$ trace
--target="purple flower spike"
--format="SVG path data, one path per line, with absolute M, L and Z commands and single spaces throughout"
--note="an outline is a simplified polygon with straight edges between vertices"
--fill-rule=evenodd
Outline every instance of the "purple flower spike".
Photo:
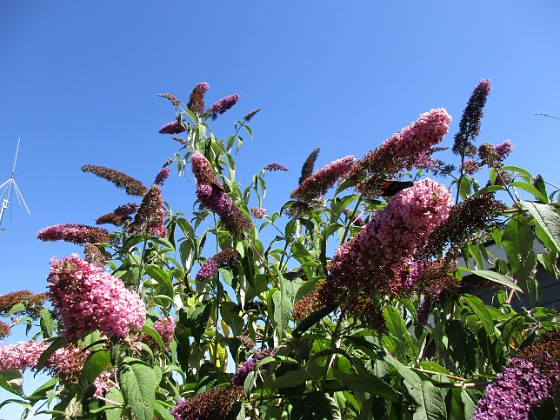
M 238 94 L 234 94 L 225 97 L 215 103 L 207 112 L 211 115 L 213 119 L 216 119 L 217 115 L 224 113 L 231 108 L 236 104 L 240 97 Z
M 170 171 L 169 167 L 163 167 L 158 173 L 155 178 L 154 183 L 155 184 L 159 186 L 162 186 L 170 175 Z
M 159 133 L 162 134 L 178 134 L 182 132 L 186 131 L 183 125 L 182 124 L 182 119 L 181 119 L 165 124 L 164 126 L 160 128 Z

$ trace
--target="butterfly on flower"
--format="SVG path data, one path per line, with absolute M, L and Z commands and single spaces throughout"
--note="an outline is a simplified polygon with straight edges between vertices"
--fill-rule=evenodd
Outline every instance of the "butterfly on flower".
M 381 196 L 387 197 L 391 197 L 395 195 L 404 189 L 411 187 L 415 184 L 411 181 L 407 181 L 385 180 L 380 181 L 380 188 L 382 192 Z

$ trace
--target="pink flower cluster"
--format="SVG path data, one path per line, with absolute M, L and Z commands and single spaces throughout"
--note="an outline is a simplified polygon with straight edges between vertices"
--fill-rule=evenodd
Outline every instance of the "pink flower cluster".
M 356 288 L 374 281 L 379 281 L 383 276 L 378 273 L 386 273 L 399 268 L 414 255 L 417 249 L 424 245 L 429 235 L 448 215 L 453 203 L 452 195 L 444 186 L 430 179 L 424 179 L 401 191 L 391 199 L 385 209 L 377 212 L 363 229 L 350 240 L 337 249 L 331 265 L 328 283 L 338 286 Z M 387 288 L 389 284 L 377 284 L 381 291 Z
M 95 387 L 94 398 L 103 398 L 110 388 L 115 387 L 116 383 L 112 380 L 115 374 L 111 373 L 102 373 L 94 380 L 93 384 Z
M 74 254 L 59 261 L 55 259 L 51 264 L 51 272 L 48 277 L 49 285 L 49 297 L 57 313 L 61 318 L 64 328 L 59 334 L 70 342 L 84 337 L 93 331 L 98 330 L 109 337 L 123 338 L 136 331 L 140 330 L 144 323 L 146 316 L 146 306 L 139 296 L 125 287 L 122 281 L 113 277 L 104 271 L 101 267 L 87 263 Z
M 377 179 L 393 177 L 402 170 L 410 170 L 415 166 L 426 166 L 431 147 L 440 142 L 448 131 L 451 118 L 445 109 L 436 109 L 420 115 L 418 120 L 403 129 L 384 142 L 381 146 L 366 154 L 357 164 L 355 175 L 361 176 L 370 175 Z
M 210 88 L 209 84 L 205 82 L 201 82 L 196 85 L 193 89 L 191 93 L 189 101 L 186 107 L 191 111 L 198 113 L 203 113 L 205 105 L 204 104 L 204 95 Z
M 354 168 L 355 164 L 355 160 L 354 156 L 348 156 L 332 162 L 319 170 L 315 174 L 304 178 L 298 188 L 291 193 L 291 197 L 304 202 L 309 202 L 316 198 L 325 194 L 329 189 L 333 187 L 336 182 L 350 173 Z
M 215 175 L 210 163 L 206 157 L 198 152 L 196 152 L 192 155 L 191 160 L 192 170 L 194 174 L 197 185 L 204 184 L 210 185 L 218 183 L 217 182 Z
M 46 368 L 49 371 L 60 377 L 61 377 L 70 382 L 77 383 L 79 379 L 79 375 L 89 354 L 89 350 L 85 350 L 71 344 L 69 344 L 55 351 L 49 359 Z
M 0 372 L 15 370 L 23 371 L 29 368 L 34 369 L 37 365 L 39 359 L 44 350 L 47 348 L 47 343 L 43 342 L 37 342 L 33 340 L 28 342 L 20 342 L 13 344 L 4 345 L 0 346 Z
M 267 214 L 267 210 L 263 208 L 262 208 L 255 207 L 251 208 L 251 213 L 253 216 L 254 217 L 258 219 L 262 219 Z
M 514 147 L 510 140 L 505 140 L 505 141 L 495 146 L 495 150 L 497 154 L 502 161 L 506 158 L 513 152 L 514 148 Z
M 43 352 L 49 347 L 50 343 L 46 342 L 38 342 L 34 340 L 27 342 L 20 342 L 3 346 L 0 346 L 0 372 L 11 370 L 16 370 L 23 371 L 27 369 L 36 370 L 39 359 Z M 60 377 L 69 382 L 77 382 L 79 376 L 89 352 L 71 344 L 69 344 L 57 350 L 51 355 L 44 368 L 44 370 Z
M 160 319 L 153 324 L 154 329 L 159 333 L 166 348 L 168 348 L 173 340 L 173 337 L 176 325 L 173 317 L 169 316 L 168 317 Z
M 109 241 L 109 232 L 104 229 L 81 224 L 58 224 L 40 230 L 37 234 L 37 238 L 43 241 L 58 241 L 60 240 L 77 244 L 82 245 L 87 242 L 92 243 Z

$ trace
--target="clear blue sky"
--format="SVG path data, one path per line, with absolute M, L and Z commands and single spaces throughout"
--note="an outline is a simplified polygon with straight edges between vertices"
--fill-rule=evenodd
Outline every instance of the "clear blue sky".
M 450 146 L 465 103 L 479 79 L 490 78 L 494 87 L 486 108 L 480 142 L 498 143 L 510 138 L 516 148 L 508 163 L 522 166 L 553 181 L 560 181 L 557 168 L 560 121 L 532 115 L 536 113 L 560 114 L 560 33 L 558 29 L 559 1 L 526 2 L 506 0 L 487 2 L 414 1 L 263 1 L 150 2 L 146 1 L 42 2 L 24 0 L 0 2 L 0 183 L 10 176 L 17 139 L 22 137 L 16 180 L 33 214 L 27 215 L 14 199 L 4 218 L 0 235 L 0 294 L 24 288 L 39 292 L 45 290 L 50 258 L 81 251 L 79 247 L 61 243 L 42 243 L 35 238 L 38 229 L 61 222 L 93 224 L 95 218 L 132 199 L 105 181 L 80 171 L 81 164 L 90 163 L 111 167 L 150 183 L 164 161 L 177 149 L 175 142 L 157 133 L 160 126 L 173 119 L 173 108 L 157 93 L 170 92 L 186 100 L 193 85 L 204 80 L 212 86 L 206 97 L 207 105 L 233 92 L 242 96 L 237 106 L 219 118 L 214 130 L 220 136 L 230 135 L 233 122 L 255 108 L 263 109 L 251 124 L 256 138 L 242 149 L 238 160 L 240 181 L 247 185 L 251 175 L 270 162 L 280 162 L 292 171 L 266 175 L 270 191 L 264 206 L 274 212 L 296 185 L 301 163 L 314 147 L 322 147 L 318 167 L 351 153 L 359 157 L 430 109 L 444 106 L 455 119 L 444 145 Z M 164 197 L 174 208 L 188 212 L 193 206 L 193 185 L 174 175 L 164 187 Z

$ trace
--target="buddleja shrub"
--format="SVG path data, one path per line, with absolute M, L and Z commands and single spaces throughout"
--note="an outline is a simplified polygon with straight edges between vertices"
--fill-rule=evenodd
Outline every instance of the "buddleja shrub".
M 159 419 L 286 418 L 479 418 L 552 418 L 557 410 L 553 397 L 559 385 L 560 337 L 555 310 L 539 307 L 541 272 L 558 276 L 557 260 L 560 247 L 560 220 L 556 206 L 558 188 L 504 161 L 513 150 L 511 143 L 475 145 L 491 84 L 485 79 L 478 84 L 468 102 L 452 144 L 456 166 L 436 159 L 452 119 L 443 108 L 429 111 L 360 159 L 347 155 L 315 171 L 318 148 L 302 159 L 301 175 L 286 204 L 275 213 L 264 209 L 267 176 L 281 176 L 286 167 L 269 161 L 244 190 L 236 178 L 235 156 L 244 142 L 241 134 L 253 136 L 248 124 L 257 110 L 235 123 L 234 135 L 219 139 L 210 129 L 211 122 L 232 107 L 240 96 L 228 96 L 207 109 L 203 101 L 209 84 L 198 83 L 186 104 L 171 94 L 161 95 L 173 104 L 177 117 L 159 131 L 180 143 L 179 151 L 165 163 L 150 187 L 117 170 L 87 164 L 81 170 L 105 179 L 135 198 L 96 220 L 97 224 L 113 224 L 113 229 L 73 224 L 55 225 L 39 231 L 39 240 L 65 240 L 84 246 L 84 258 L 76 254 L 52 262 L 45 295 L 22 291 L 0 297 L 0 315 L 12 320 L 0 326 L 5 337 L 16 324 L 27 325 L 30 341 L 0 346 L 0 386 L 16 395 L 5 403 L 21 403 L 25 414 L 46 413 L 55 418 Z M 173 165 L 196 186 L 196 204 L 191 217 L 171 209 L 163 202 L 162 187 Z M 47 372 L 52 378 L 30 395 L 23 394 L 21 371 Z

